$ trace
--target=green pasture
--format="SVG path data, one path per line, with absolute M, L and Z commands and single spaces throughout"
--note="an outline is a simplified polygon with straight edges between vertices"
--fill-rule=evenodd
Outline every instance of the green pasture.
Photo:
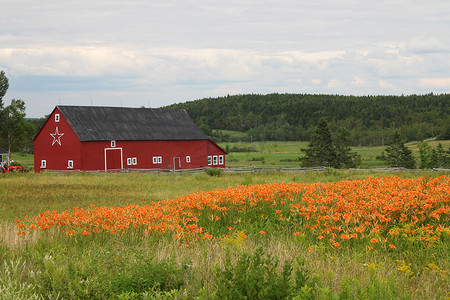
M 295 168 L 300 166 L 299 158 L 304 156 L 301 149 L 308 147 L 308 142 L 281 142 L 266 141 L 268 142 L 238 143 L 220 143 L 220 146 L 225 149 L 239 148 L 250 149 L 250 152 L 236 152 L 230 151 L 227 156 L 226 161 L 227 167 L 278 167 Z M 360 163 L 358 167 L 362 169 L 383 168 L 388 167 L 385 161 L 378 159 L 387 146 L 374 146 L 372 147 L 352 147 L 352 151 L 356 152 L 360 157 Z M 428 142 L 434 149 L 440 142 L 446 150 L 450 148 L 450 140 L 434 141 Z M 419 162 L 419 153 L 417 143 L 407 145 L 412 151 L 417 163 Z
M 327 170 L 322 172 L 282 173 L 272 172 L 210 176 L 205 173 L 187 174 L 150 174 L 130 173 L 108 174 L 87 173 L 59 175 L 51 174 L 16 173 L 0 176 L 0 299 L 215 299 L 236 299 L 240 286 L 247 286 L 247 291 L 262 290 L 259 295 L 249 294 L 242 299 L 374 299 L 447 299 L 450 295 L 448 238 L 434 248 L 416 246 L 391 252 L 347 248 L 337 251 L 315 241 L 296 239 L 282 233 L 265 236 L 255 232 L 246 232 L 248 238 L 243 240 L 238 232 L 225 240 L 201 241 L 189 247 L 177 242 L 170 235 L 137 231 L 115 236 L 105 234 L 71 237 L 54 229 L 19 237 L 14 220 L 23 220 L 46 211 L 71 212 L 77 207 L 89 209 L 93 203 L 97 207 L 105 206 L 146 205 L 199 191 L 207 191 L 243 185 L 279 182 L 329 182 L 364 178 L 368 176 L 386 176 L 393 175 L 405 178 L 443 176 L 449 173 L 425 171 L 385 173 Z M 286 145 L 276 146 L 280 148 L 295 147 Z M 269 155 L 269 153 L 258 153 L 254 155 Z M 268 156 L 266 164 L 271 162 Z

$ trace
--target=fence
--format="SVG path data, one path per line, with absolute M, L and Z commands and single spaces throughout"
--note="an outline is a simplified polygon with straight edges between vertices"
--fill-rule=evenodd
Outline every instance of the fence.
M 89 173 L 132 173 L 165 174 L 198 173 L 206 172 L 211 168 L 203 167 L 202 168 L 190 169 L 181 169 L 177 170 L 167 169 L 117 169 L 113 170 L 85 171 L 74 170 L 66 171 L 53 171 L 49 170 L 48 173 L 57 174 L 76 173 L 80 173 L 84 172 Z M 299 168 L 264 167 L 243 167 L 241 168 L 222 168 L 220 169 L 222 173 L 250 173 L 267 172 L 290 173 L 313 172 L 321 172 L 327 170 L 334 170 L 334 169 L 323 167 Z M 354 168 L 346 169 L 347 171 L 356 172 L 365 172 L 370 173 L 407 171 L 414 172 L 414 171 L 421 172 L 427 171 L 432 172 L 450 172 L 450 169 L 446 169 L 436 168 L 427 170 L 419 169 L 408 169 L 400 167 L 395 168 L 385 168 L 363 169 L 358 169 Z

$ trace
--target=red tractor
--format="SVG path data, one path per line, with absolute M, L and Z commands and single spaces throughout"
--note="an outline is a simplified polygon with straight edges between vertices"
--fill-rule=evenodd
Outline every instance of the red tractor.
M 22 170 L 24 169 L 20 166 L 12 166 L 12 165 L 7 167 L 6 166 L 4 167 L 5 166 L 0 166 L 0 173 L 18 172 L 24 171 Z

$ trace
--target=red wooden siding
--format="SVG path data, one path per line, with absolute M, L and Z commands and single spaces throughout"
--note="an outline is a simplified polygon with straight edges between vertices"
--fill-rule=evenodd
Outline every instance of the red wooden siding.
M 46 170 L 69 170 L 68 165 L 69 160 L 73 160 L 73 169 L 81 169 L 81 155 L 80 151 L 81 143 L 72 129 L 58 109 L 56 108 L 52 113 L 34 140 L 34 164 L 35 172 L 38 172 Z M 41 161 L 46 160 L 46 168 L 41 169 Z M 55 122 L 55 114 L 59 114 L 59 122 Z M 59 135 L 56 135 L 56 128 L 58 128 Z

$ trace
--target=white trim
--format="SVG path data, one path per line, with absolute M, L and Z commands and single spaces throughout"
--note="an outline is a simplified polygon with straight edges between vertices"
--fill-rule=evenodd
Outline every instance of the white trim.
M 191 157 L 190 156 L 186 156 L 186 163 L 191 163 Z
M 218 163 L 218 156 L 216 155 L 214 156 L 213 157 L 213 165 L 217 165 Z
M 158 164 L 162 164 L 162 156 L 158 156 Z
M 60 122 L 60 114 L 55 114 L 55 122 Z
M 207 158 L 208 162 L 208 165 L 212 165 L 212 156 L 208 156 Z
M 219 162 L 218 160 L 219 165 L 223 165 L 224 163 L 224 156 L 223 155 L 219 155 Z
M 127 158 L 127 165 L 132 165 L 132 158 Z
M 179 164 L 179 169 L 183 168 L 181 166 L 181 158 L 179 157 L 173 157 L 173 170 L 177 170 L 176 161 L 177 159 Z
M 138 158 L 134 157 L 132 159 L 132 165 L 137 165 L 137 159 Z
M 74 164 L 73 160 L 68 160 L 68 164 L 67 168 L 69 169 L 73 169 L 74 165 Z
M 107 167 L 106 152 L 108 150 L 120 150 L 121 160 L 120 158 L 121 164 L 121 169 L 123 169 L 123 153 L 122 148 L 105 148 L 104 151 L 105 168 L 105 171 L 107 171 Z
M 43 169 L 47 168 L 46 167 L 46 160 L 41 160 L 41 164 L 40 168 Z
M 115 140 L 111 140 L 111 148 L 116 148 L 116 141 Z

